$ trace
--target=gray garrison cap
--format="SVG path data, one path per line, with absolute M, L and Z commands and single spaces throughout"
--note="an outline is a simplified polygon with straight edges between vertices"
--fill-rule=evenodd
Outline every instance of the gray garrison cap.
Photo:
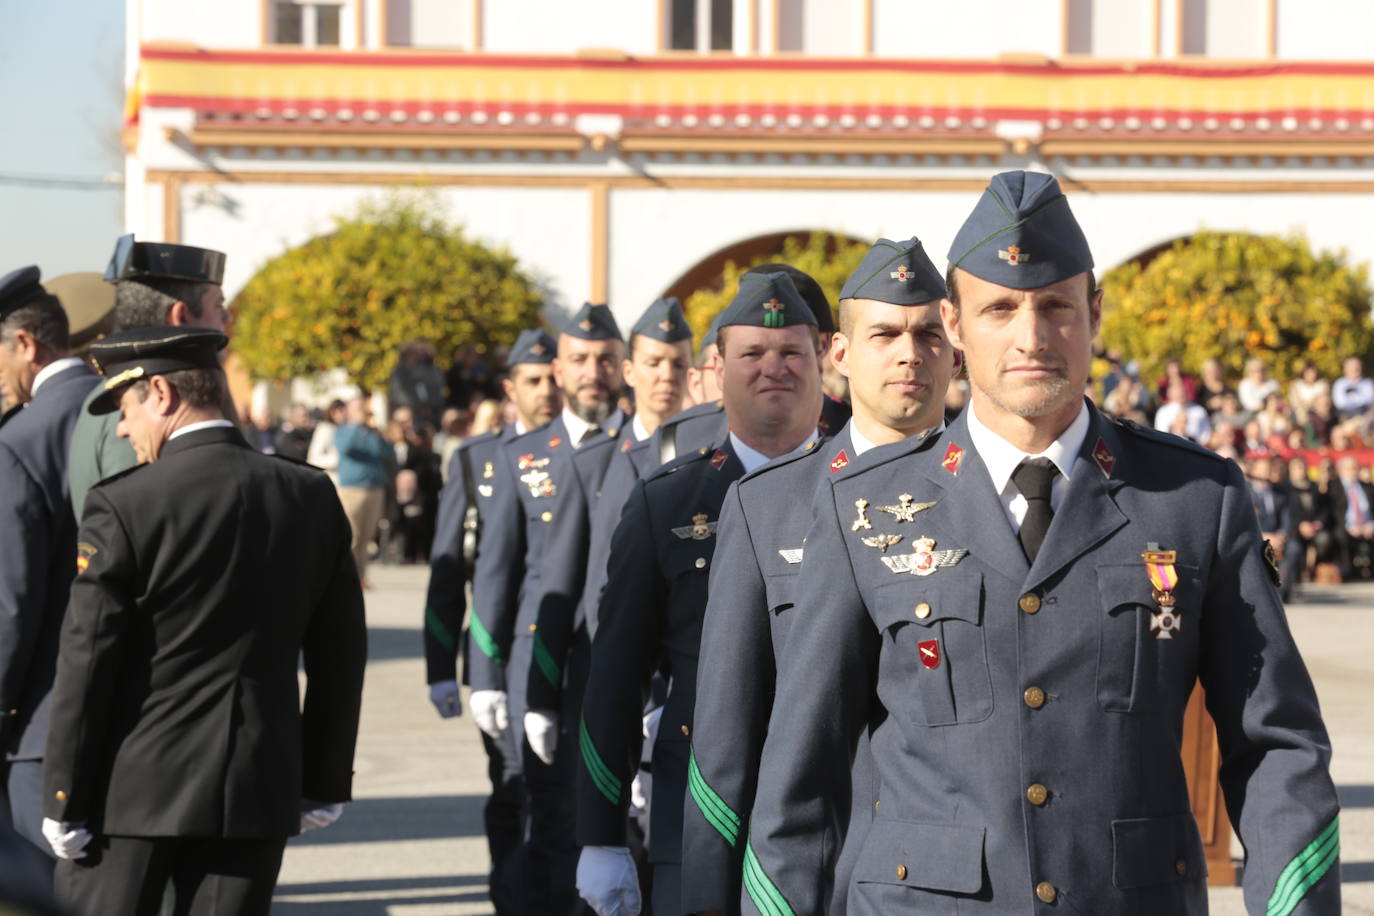
M 835 331 L 834 317 L 826 294 L 817 281 L 807 273 L 786 263 L 775 262 L 757 265 L 748 269 L 745 275 L 756 274 L 784 273 L 791 279 L 798 293 L 811 310 L 816 319 L 818 330 L 827 336 Z
M 556 356 L 556 341 L 543 329 L 526 329 L 519 335 L 506 360 L 506 367 L 512 367 L 519 364 L 550 364 Z
M 609 307 L 604 304 L 585 303 L 563 329 L 562 333 L 572 337 L 588 340 L 623 340 L 623 337 Z
M 1094 265 L 1088 244 L 1055 177 L 1025 170 L 996 174 L 957 234 L 948 255 L 950 264 L 982 279 L 1009 288 L 1027 290 L 1047 286 L 1092 269 Z
M 741 277 L 739 289 L 729 305 L 717 319 L 717 329 L 733 326 L 747 326 L 775 328 L 797 325 L 818 325 L 815 316 L 786 273 L 778 272 L 762 274 L 747 274 Z
M 674 343 L 685 340 L 691 340 L 692 333 L 677 297 L 668 297 L 655 300 L 647 309 L 632 329 L 631 334 L 643 336 L 666 343 Z
M 919 238 L 913 237 L 903 243 L 881 238 L 870 249 L 841 290 L 840 299 L 866 299 L 903 306 L 917 305 L 945 298 L 947 294 L 944 280 L 924 250 Z

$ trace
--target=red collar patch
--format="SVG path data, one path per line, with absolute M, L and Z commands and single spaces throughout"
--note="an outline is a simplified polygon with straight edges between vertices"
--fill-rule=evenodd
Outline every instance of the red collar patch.
M 711 465 L 717 470 L 721 470 L 728 458 L 728 454 L 719 449 L 715 451 L 710 460 Z
M 622 442 L 621 451 L 624 452 L 629 450 L 634 444 L 634 440 L 628 438 Z
M 557 449 L 561 444 L 562 440 L 560 436 L 555 435 L 549 440 L 548 447 L 551 449 Z
M 1103 439 L 1100 436 L 1092 452 L 1093 458 L 1106 477 L 1111 478 L 1116 458 Z
M 964 455 L 964 450 L 956 444 L 951 441 L 941 462 L 941 466 L 951 474 L 957 475 L 959 469 Z
M 832 473 L 840 471 L 850 463 L 846 451 L 842 449 L 835 457 L 830 464 L 830 468 Z

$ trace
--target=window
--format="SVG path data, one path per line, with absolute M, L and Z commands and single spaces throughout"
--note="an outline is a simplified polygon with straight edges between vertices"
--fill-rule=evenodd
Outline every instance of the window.
M 669 50 L 733 51 L 733 0 L 667 0 L 668 11 L 667 22 L 668 27 L 667 46 Z
M 273 0 L 271 42 L 275 44 L 289 44 L 307 47 L 336 47 L 340 45 L 341 4 L 306 0 Z

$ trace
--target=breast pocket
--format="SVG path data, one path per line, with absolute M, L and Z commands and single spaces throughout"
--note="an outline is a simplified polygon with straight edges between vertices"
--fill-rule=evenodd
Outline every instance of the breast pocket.
M 873 619 L 884 636 L 880 664 L 880 688 L 891 715 L 905 714 L 917 726 L 938 726 L 979 722 L 992 715 L 993 700 L 983 621 L 982 575 L 974 572 L 953 575 L 943 572 L 937 577 L 907 579 L 886 584 L 878 590 Z
M 1175 565 L 1179 580 L 1172 592 L 1175 604 L 1169 609 L 1156 602 L 1145 565 L 1141 563 L 1098 566 L 1097 575 L 1101 605 L 1099 658 L 1097 683 L 1100 706 L 1107 712 L 1142 712 L 1178 708 L 1186 701 L 1195 679 L 1202 600 L 1201 576 L 1198 567 Z

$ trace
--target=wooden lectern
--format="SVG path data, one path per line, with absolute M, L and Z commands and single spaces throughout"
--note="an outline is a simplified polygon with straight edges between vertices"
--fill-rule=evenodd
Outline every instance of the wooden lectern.
M 1232 833 L 1218 779 L 1220 757 L 1215 726 L 1204 705 L 1204 692 L 1199 682 L 1194 688 L 1185 715 L 1183 730 L 1182 757 L 1190 794 L 1191 808 L 1199 826 L 1208 868 L 1208 884 L 1215 886 L 1235 886 L 1236 873 L 1230 850 Z

